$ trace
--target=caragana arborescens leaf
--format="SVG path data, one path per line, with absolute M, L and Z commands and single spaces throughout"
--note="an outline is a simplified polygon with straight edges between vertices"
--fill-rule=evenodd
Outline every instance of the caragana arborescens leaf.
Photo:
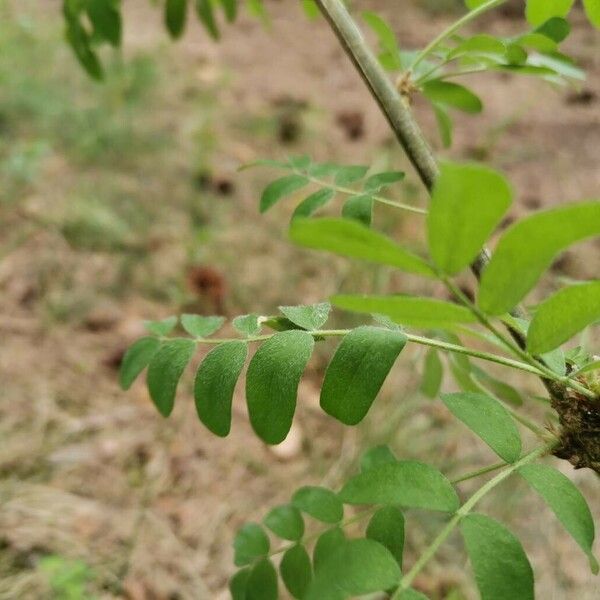
M 342 216 L 347 219 L 352 219 L 366 226 L 370 226 L 373 219 L 373 215 L 374 199 L 368 194 L 354 195 L 345 202 L 342 208 Z
M 210 336 L 221 328 L 225 321 L 225 317 L 213 316 L 205 316 L 190 314 L 185 314 L 181 316 L 181 324 L 185 331 L 192 336 L 198 338 L 206 338 Z
M 382 545 L 375 541 L 367 539 L 356 539 L 347 541 L 338 547 L 325 561 L 320 569 L 316 572 L 315 578 L 306 595 L 306 600 L 340 600 L 363 595 L 392 588 L 399 583 L 401 575 L 400 568 L 389 551 Z
M 215 17 L 213 4 L 213 0 L 194 0 L 196 4 L 196 12 L 200 21 L 211 36 L 215 39 L 219 39 L 219 31 Z
M 371 314 L 382 314 L 387 316 L 397 323 L 403 325 L 424 328 L 443 328 L 455 324 L 473 323 L 478 320 L 469 309 L 460 305 L 431 298 L 398 295 L 393 296 L 339 295 L 331 298 L 332 304 L 339 308 L 355 312 Z
M 575 0 L 527 0 L 526 16 L 528 21 L 534 25 L 540 25 L 553 17 L 566 17 L 573 6 Z
M 304 219 L 298 218 L 293 221 L 290 228 L 290 239 L 301 246 L 319 250 L 328 251 L 339 255 L 363 260 L 394 267 L 407 272 L 433 277 L 434 273 L 430 266 L 421 258 L 404 249 L 387 237 L 368 228 L 354 221 L 346 219 L 323 218 L 317 219 Z
M 270 548 L 270 544 L 269 539 L 261 526 L 255 523 L 249 523 L 240 528 L 234 539 L 234 562 L 236 566 L 242 567 L 251 563 L 256 559 L 267 555 Z
M 430 349 L 427 354 L 424 363 L 424 371 L 420 389 L 423 394 L 430 398 L 435 398 L 438 394 L 441 387 L 443 376 L 443 365 L 438 353 L 435 349 Z
M 250 575 L 251 569 L 247 567 L 238 571 L 229 581 L 229 588 L 232 600 L 246 600 L 246 591 L 248 579 Z
M 196 348 L 195 342 L 189 339 L 177 338 L 163 343 L 150 362 L 147 373 L 147 386 L 152 399 L 162 416 L 168 417 L 173 410 L 176 391 L 179 381 Z
M 252 337 L 258 335 L 261 331 L 262 326 L 259 315 L 253 314 L 246 315 L 242 315 L 234 318 L 232 324 L 236 330 L 247 337 Z
M 199 367 L 196 376 L 194 386 L 194 395 L 197 412 L 202 423 L 214 434 L 225 438 L 229 434 L 231 427 L 231 408 L 234 389 L 244 365 L 247 355 L 247 343 L 240 341 L 230 341 L 221 344 L 209 352 Z
M 116 47 L 120 46 L 122 31 L 121 16 L 118 3 L 113 0 L 88 0 L 86 7 L 90 20 L 93 24 L 95 33 Z
M 323 410 L 346 425 L 356 425 L 366 416 L 396 359 L 406 344 L 407 338 L 402 332 L 375 327 L 363 326 L 352 331 L 344 337 L 327 369 L 321 390 L 320 403 Z
M 380 543 L 387 548 L 394 557 L 400 566 L 402 566 L 405 532 L 405 521 L 404 516 L 400 509 L 394 506 L 387 506 L 381 508 L 373 515 L 368 524 L 366 531 L 366 537 L 374 540 Z
M 188 0 L 166 0 L 164 17 L 166 27 L 170 35 L 174 38 L 179 38 L 182 34 L 185 28 L 187 13 Z
M 337 549 L 339 547 L 345 543 L 346 537 L 343 530 L 339 527 L 334 527 L 321 534 L 317 540 L 313 552 L 313 563 L 315 572 L 319 571 L 323 565 L 327 560 Z
M 374 504 L 397 505 L 409 508 L 419 508 L 447 512 L 453 512 L 459 508 L 459 500 L 456 492 L 446 477 L 432 466 L 416 461 L 399 461 L 395 463 L 383 464 L 358 474 L 347 482 L 339 494 L 340 499 L 347 504 Z
M 388 445 L 379 445 L 364 452 L 360 459 L 360 472 L 368 470 L 383 464 L 393 463 L 399 461 Z
M 594 573 L 598 573 L 598 563 L 593 554 L 593 546 L 595 535 L 595 529 L 592 515 L 585 499 L 577 487 L 563 474 L 549 466 L 536 464 L 530 464 L 522 467 L 518 470 L 519 474 L 538 492 L 553 511 L 562 524 L 589 558 L 591 568 Z
M 363 188 L 366 193 L 377 193 L 384 188 L 403 180 L 405 177 L 405 173 L 397 171 L 389 171 L 385 172 L 375 173 L 366 180 Z
M 278 583 L 277 572 L 272 562 L 268 558 L 264 558 L 253 566 L 246 584 L 246 600 L 278 600 Z
M 129 347 L 124 356 L 120 367 L 119 380 L 122 390 L 128 390 L 139 375 L 148 365 L 158 350 L 161 344 L 157 338 L 153 337 L 145 337 L 136 341 L 133 345 Z
M 594 281 L 564 288 L 546 300 L 538 306 L 528 331 L 527 340 L 527 347 L 530 353 L 537 355 L 551 351 L 570 339 L 588 326 L 600 320 L 600 281 Z
M 292 216 L 292 219 L 309 217 L 332 200 L 335 195 L 335 191 L 330 188 L 323 188 L 306 197 L 296 208 Z
M 281 577 L 287 589 L 294 598 L 303 599 L 312 580 L 312 568 L 310 558 L 304 546 L 300 545 L 295 545 L 284 553 L 280 566 L 280 571 Z
M 302 175 L 292 174 L 276 180 L 269 184 L 265 189 L 262 195 L 260 203 L 260 212 L 264 213 L 282 199 L 305 187 L 309 182 L 308 178 Z
M 172 316 L 159 321 L 145 321 L 144 326 L 149 332 L 155 335 L 163 337 L 168 335 L 176 326 L 178 321 L 178 317 Z
M 339 523 L 343 517 L 343 506 L 337 495 L 327 488 L 311 486 L 306 486 L 297 490 L 292 497 L 292 504 L 300 510 L 314 518 L 320 521 L 331 524 Z
M 299 541 L 304 534 L 304 521 L 300 513 L 299 509 L 292 505 L 283 505 L 271 509 L 264 519 L 264 524 L 274 533 L 283 539 L 294 541 Z
M 309 331 L 319 330 L 326 322 L 329 316 L 331 309 L 330 303 L 326 302 L 312 305 L 292 306 L 280 306 L 279 309 L 285 317 L 300 327 Z
M 426 82 L 423 86 L 423 93 L 431 102 L 460 110 L 471 114 L 475 114 L 482 111 L 483 105 L 479 97 L 470 90 L 462 85 L 447 81 L 441 80 L 433 80 Z
M 511 532 L 502 525 L 489 517 L 478 514 L 470 514 L 463 519 L 460 526 L 482 600 L 534 600 L 534 580 L 531 566 L 520 542 Z
M 427 219 L 428 240 L 431 256 L 439 268 L 447 275 L 454 275 L 472 263 L 489 237 L 500 222 L 512 202 L 512 190 L 505 177 L 496 171 L 480 165 L 466 164 L 444 163 L 434 187 Z
M 237 15 L 237 8 L 238 0 L 220 0 L 220 2 L 223 7 L 226 17 L 229 22 L 233 22 Z
M 509 412 L 496 400 L 489 396 L 478 393 L 463 392 L 442 395 L 442 400 L 451 413 L 460 420 L 485 442 L 498 456 L 508 463 L 512 463 L 519 459 L 522 447 L 520 434 Z
M 269 444 L 279 444 L 286 438 L 291 426 L 296 407 L 297 391 L 300 379 L 313 350 L 315 340 L 308 332 L 292 330 L 276 334 L 262 345 L 252 359 L 249 365 L 246 380 L 246 396 L 251 424 L 258 436 Z
M 600 29 L 600 0 L 583 0 L 584 7 L 589 20 L 596 28 Z
M 490 262 L 483 272 L 479 296 L 479 305 L 484 312 L 491 315 L 498 315 L 508 312 L 518 304 L 534 286 L 558 254 L 574 243 L 600 235 L 600 199 L 586 202 L 567 205 L 537 213 L 512 225 L 501 238 Z

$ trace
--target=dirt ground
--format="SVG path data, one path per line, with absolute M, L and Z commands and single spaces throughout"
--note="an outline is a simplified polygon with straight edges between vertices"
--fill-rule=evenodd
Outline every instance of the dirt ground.
M 332 346 L 319 348 L 300 387 L 298 423 L 284 446 L 269 450 L 251 433 L 238 385 L 232 435 L 224 441 L 211 436 L 195 419 L 188 376 L 171 420 L 157 416 L 140 381 L 126 394 L 118 390 L 115 367 L 126 345 L 142 333 L 142 320 L 192 310 L 233 315 L 254 311 L 268 315 L 278 304 L 315 302 L 340 289 L 418 289 L 419 284 L 291 247 L 284 238 L 290 206 L 281 206 L 264 218 L 256 211 L 260 189 L 274 173 L 261 170 L 237 173 L 238 165 L 260 158 L 309 153 L 316 159 L 406 168 L 409 174 L 400 194 L 411 202 L 425 203 L 424 194 L 383 119 L 323 21 L 308 22 L 292 0 L 266 2 L 273 21 L 268 31 L 246 15 L 215 45 L 194 25 L 175 46 L 166 39 L 158 13 L 143 0 L 128 0 L 124 58 L 104 88 L 85 79 L 60 40 L 59 2 L 0 2 L 0 173 L 3 192 L 0 204 L 0 600 L 53 598 L 224 599 L 232 565 L 231 543 L 236 528 L 248 520 L 260 520 L 270 506 L 287 500 L 295 488 L 306 483 L 337 486 L 354 467 L 363 448 L 388 442 L 401 457 L 429 459 L 452 475 L 493 462 L 492 454 L 462 431 L 437 404 L 423 399 L 418 392 L 421 351 L 411 349 L 398 364 L 368 421 L 356 429 L 342 428 L 318 410 L 319 382 Z M 569 50 L 589 74 L 582 90 L 557 90 L 532 80 L 490 75 L 471 81 L 487 106 L 481 116 L 457 117 L 455 146 L 441 155 L 487 160 L 508 173 L 517 191 L 512 217 L 561 202 L 597 197 L 600 186 L 600 38 L 577 13 Z M 597 599 L 600 583 L 589 574 L 584 557 L 542 503 L 516 481 L 484 506 L 518 533 L 533 560 L 539 599 Z M 430 2 L 384 0 L 364 0 L 353 4 L 389 16 L 404 47 L 421 47 L 453 17 Z M 452 539 L 416 584 L 433 598 L 474 598 L 460 539 Z M 555 278 L 593 278 L 600 272 L 600 245 L 597 240 L 569 252 L 554 268 Z M 412 514 L 407 562 L 425 546 L 440 523 Z M 382 211 L 376 219 L 388 231 L 422 245 L 417 221 Z M 596 515 L 600 518 L 600 492 L 595 475 L 563 468 L 581 487 Z M 510 33 L 523 22 L 498 13 L 480 22 L 481 29 Z M 417 101 L 415 111 L 435 145 L 439 145 L 431 113 Z M 536 380 L 520 382 L 531 395 L 543 393 Z M 56 572 L 71 582 L 57 595 Z

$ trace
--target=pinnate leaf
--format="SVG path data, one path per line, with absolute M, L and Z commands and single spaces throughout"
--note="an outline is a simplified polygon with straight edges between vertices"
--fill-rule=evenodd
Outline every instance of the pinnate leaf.
M 148 367 L 147 376 L 147 384 L 150 395 L 161 415 L 168 417 L 173 410 L 176 391 L 180 379 L 187 365 L 191 359 L 196 349 L 196 343 L 189 339 L 178 338 L 164 342 L 153 357 Z
M 353 219 L 362 224 L 368 227 L 371 225 L 373 218 L 373 214 L 374 200 L 370 195 L 366 194 L 352 196 L 345 202 L 342 208 L 342 216 L 347 219 Z
M 181 316 L 181 324 L 185 331 L 192 336 L 198 338 L 206 338 L 210 336 L 221 328 L 225 321 L 225 317 L 211 316 L 204 316 L 189 314 L 185 314 Z
M 312 486 L 306 486 L 297 490 L 294 494 L 292 500 L 293 505 L 303 512 L 318 520 L 326 523 L 335 524 L 340 522 L 343 517 L 343 506 L 337 495 L 330 490 L 325 488 Z
M 315 340 L 309 333 L 297 330 L 291 330 L 276 334 L 262 345 L 251 360 L 246 377 L 246 395 L 251 424 L 259 437 L 269 444 L 279 444 L 286 438 L 291 426 L 296 407 L 297 391 L 300 379 L 313 350 Z
M 387 548 L 394 557 L 400 566 L 402 566 L 405 532 L 405 521 L 403 513 L 397 507 L 391 506 L 387 506 L 381 508 L 373 515 L 368 524 L 366 531 L 366 537 L 374 540 L 380 543 Z
M 278 308 L 284 315 L 288 319 L 300 327 L 309 331 L 313 331 L 318 330 L 327 322 L 331 309 L 330 303 L 318 303 L 320 304 L 297 306 L 282 306 Z
M 160 347 L 160 341 L 153 337 L 145 337 L 138 340 L 128 349 L 123 358 L 120 368 L 119 380 L 122 390 L 128 390 L 139 375 L 148 365 Z
M 584 7 L 589 20 L 596 28 L 600 29 L 600 0 L 583 0 Z
M 290 230 L 290 238 L 296 243 L 302 246 L 314 249 L 327 251 L 340 255 L 395 267 L 408 272 L 434 277 L 434 273 L 429 265 L 421 258 L 404 249 L 387 237 L 351 220 L 326 218 L 316 219 L 298 219 L 293 220 Z
M 431 80 L 423 85 L 423 93 L 431 102 L 453 108 L 467 113 L 474 114 L 481 112 L 483 107 L 482 103 L 479 97 L 467 88 L 459 84 L 442 80 Z
M 260 203 L 260 212 L 264 213 L 281 200 L 306 186 L 309 182 L 308 178 L 302 175 L 292 174 L 276 180 L 269 184 L 265 189 L 262 195 Z
M 502 525 L 489 517 L 477 514 L 470 514 L 463 519 L 460 527 L 475 576 L 476 581 L 482 600 L 534 600 L 534 582 L 532 569 L 520 542 L 511 532 Z
M 179 38 L 182 34 L 185 28 L 187 13 L 188 0 L 166 0 L 165 9 L 165 25 L 172 38 Z
M 459 502 L 458 497 L 453 487 L 443 474 L 429 465 L 415 461 L 400 461 L 393 463 L 383 464 L 358 474 L 347 482 L 339 494 L 341 500 L 347 504 L 373 504 L 398 505 L 410 508 L 419 508 L 447 512 L 453 512 L 459 508 Z
M 446 163 L 441 166 L 441 173 L 435 184 L 427 219 L 428 241 L 431 254 L 438 267 L 447 275 L 454 275 L 473 262 L 488 238 L 500 222 L 512 202 L 512 191 L 505 177 L 493 170 L 479 165 Z
M 397 462 L 397 458 L 392 451 L 387 445 L 380 445 L 365 451 L 360 458 L 360 468 L 361 472 L 371 469 L 380 465 Z
M 528 21 L 534 25 L 539 25 L 554 17 L 566 17 L 569 13 L 574 4 L 574 0 L 527 0 L 526 16 Z
M 595 535 L 595 529 L 592 515 L 585 499 L 577 487 L 563 474 L 549 466 L 536 464 L 530 464 L 520 468 L 518 472 L 547 503 L 561 523 L 587 555 L 593 572 L 598 574 L 598 563 L 593 554 L 593 546 Z
M 346 542 L 346 537 L 343 530 L 339 527 L 334 527 L 321 534 L 317 540 L 313 552 L 313 563 L 315 572 L 319 571 L 328 558 L 330 556 L 341 546 Z
M 552 350 L 573 337 L 588 326 L 600 321 L 600 281 L 594 281 L 564 288 L 543 302 L 537 309 L 528 331 L 527 346 L 529 352 L 535 355 L 543 354 Z
M 232 322 L 233 325 L 236 330 L 247 337 L 252 337 L 258 335 L 261 330 L 261 323 L 259 319 L 259 315 L 253 314 L 246 315 L 242 315 L 234 318 Z
M 537 213 L 512 225 L 501 238 L 490 262 L 483 272 L 479 297 L 479 304 L 482 310 L 491 315 L 499 315 L 509 311 L 520 302 L 533 287 L 558 254 L 576 242 L 600 235 L 600 200 L 567 205 Z
M 300 599 L 304 598 L 312 579 L 312 568 L 310 558 L 304 546 L 300 545 L 295 545 L 284 553 L 280 566 L 280 571 L 283 582 L 290 593 L 294 598 Z
M 201 421 L 210 431 L 219 436 L 225 437 L 229 434 L 231 427 L 231 412 L 233 393 L 247 356 L 247 344 L 241 341 L 230 341 L 221 344 L 208 353 L 198 369 L 194 385 L 194 396 L 197 413 Z
M 271 561 L 267 558 L 263 558 L 253 566 L 247 581 L 246 588 L 246 600 L 278 600 L 278 583 L 277 572 Z
M 158 321 L 145 321 L 144 324 L 145 328 L 151 333 L 157 336 L 163 337 L 166 336 L 173 331 L 176 326 L 178 322 L 178 317 L 172 316 L 165 319 Z
M 284 505 L 273 508 L 266 516 L 264 520 L 264 525 L 274 533 L 283 539 L 294 541 L 299 541 L 302 537 L 304 533 L 304 522 L 299 509 L 292 505 Z
M 255 523 L 248 523 L 241 528 L 237 533 L 234 539 L 234 562 L 236 566 L 242 567 L 251 563 L 256 559 L 267 555 L 270 548 L 270 543 L 266 533 L 261 526 Z
M 356 425 L 366 416 L 394 363 L 407 342 L 407 338 L 402 332 L 375 327 L 363 326 L 352 331 L 344 337 L 328 367 L 323 381 L 320 402 L 323 410 L 346 425 Z
M 520 434 L 509 412 L 495 399 L 483 394 L 465 392 L 465 393 L 444 394 L 441 399 L 452 414 L 460 420 L 485 442 L 497 454 L 505 461 L 511 463 L 519 459 L 522 448 Z

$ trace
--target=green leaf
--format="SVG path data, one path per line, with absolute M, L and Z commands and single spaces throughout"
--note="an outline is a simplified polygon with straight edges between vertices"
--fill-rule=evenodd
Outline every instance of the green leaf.
M 160 341 L 153 337 L 145 337 L 136 341 L 133 345 L 129 347 L 124 356 L 120 368 L 119 379 L 120 385 L 123 390 L 128 390 L 139 375 L 148 365 L 160 347 Z
M 467 88 L 461 85 L 442 80 L 432 80 L 425 83 L 422 88 L 423 93 L 431 102 L 444 105 L 471 114 L 476 114 L 482 111 L 483 106 L 479 97 Z
M 459 506 L 458 496 L 451 484 L 442 473 L 429 465 L 415 461 L 399 461 L 394 463 L 383 464 L 372 469 L 362 472 L 348 481 L 339 494 L 340 499 L 347 504 L 375 504 L 398 505 L 410 508 L 417 508 L 447 512 L 455 512 Z
M 407 339 L 403 332 L 368 326 L 364 326 L 353 330 L 344 337 L 328 367 L 323 381 L 320 399 L 321 408 L 330 415 L 347 425 L 356 425 L 365 418 L 395 361 L 406 344 Z
M 260 201 L 260 212 L 264 213 L 281 200 L 306 186 L 309 182 L 308 178 L 302 175 L 292 174 L 273 181 L 265 188 Z
M 339 523 L 343 517 L 343 506 L 336 494 L 326 488 L 310 486 L 306 486 L 297 490 L 292 497 L 292 504 L 301 511 L 320 521 L 331 524 Z
M 504 41 L 498 38 L 488 34 L 478 34 L 461 41 L 447 56 L 448 60 L 462 56 L 471 54 L 489 56 L 503 56 L 506 50 L 506 46 Z
M 420 388 L 422 393 L 428 397 L 433 398 L 437 397 L 441 387 L 443 376 L 443 366 L 438 353 L 435 349 L 430 349 L 427 354 L 425 360 L 423 377 Z
M 323 219 L 295 219 L 292 223 L 290 230 L 290 238 L 296 243 L 302 246 L 318 250 L 324 250 L 340 255 L 395 267 L 408 272 L 434 277 L 434 273 L 427 263 L 421 258 L 407 251 L 385 236 L 351 220 L 343 219 L 321 218 Z
M 491 315 L 498 315 L 508 312 L 518 304 L 535 285 L 546 269 L 550 266 L 557 255 L 571 245 L 600 234 L 600 201 L 597 200 L 575 204 L 567 205 L 541 212 L 514 224 L 506 231 L 500 240 L 491 261 L 483 272 L 479 297 L 479 304 L 482 310 Z
M 188 0 L 166 0 L 165 7 L 165 16 L 164 14 L 165 24 L 167 29 L 172 38 L 176 39 L 182 36 L 186 24 Z
M 393 171 L 389 172 L 385 172 L 377 173 L 369 177 L 365 182 L 363 189 L 366 193 L 374 194 L 391 185 L 405 179 L 405 172 Z
M 287 589 L 294 598 L 300 599 L 304 598 L 312 580 L 312 570 L 310 558 L 305 548 L 301 545 L 295 545 L 284 553 L 280 566 L 281 577 Z
M 320 304 L 297 306 L 280 306 L 279 309 L 289 320 L 300 327 L 309 331 L 319 330 L 328 320 L 331 309 L 330 303 L 318 303 Z
M 527 0 L 526 16 L 528 21 L 533 25 L 540 25 L 553 17 L 566 17 L 569 13 L 574 4 L 574 0 Z
M 314 0 L 303 0 L 302 2 L 304 11 L 306 15 L 309 19 L 314 19 L 318 17 L 320 13 L 319 9 Z
M 379 509 L 370 520 L 366 530 L 366 537 L 374 540 L 380 543 L 387 548 L 394 557 L 400 566 L 402 566 L 405 532 L 405 521 L 403 513 L 396 507 L 392 506 L 388 506 Z
M 239 316 L 234 318 L 232 322 L 233 327 L 239 332 L 247 337 L 253 337 L 259 335 L 262 329 L 260 320 L 259 319 L 259 315 L 253 314 Z
M 410 588 L 401 592 L 397 600 L 428 600 L 428 597 L 421 593 L 411 588 Z
M 176 326 L 178 322 L 178 317 L 172 316 L 160 321 L 145 321 L 144 326 L 149 332 L 157 336 L 162 337 L 166 336 L 173 331 Z
M 551 467 L 544 465 L 534 464 L 522 466 L 518 472 L 542 497 L 552 510 L 561 523 L 589 558 L 591 568 L 594 573 L 598 574 L 598 564 L 593 554 L 593 546 L 595 535 L 594 521 L 591 512 L 585 499 L 577 487 L 564 475 Z
M 399 583 L 401 575 L 400 569 L 394 558 L 386 548 L 377 542 L 367 539 L 356 539 L 347 541 L 338 547 L 324 562 L 322 566 L 317 572 L 314 580 L 306 596 L 306 600 L 325 600 L 360 596 L 374 592 L 390 589 Z
M 474 378 L 488 391 L 498 398 L 515 406 L 522 406 L 524 403 L 523 395 L 514 387 L 501 380 L 497 379 L 482 369 L 474 365 L 471 365 L 471 372 Z
M 223 7 L 227 21 L 231 22 L 235 21 L 237 14 L 237 4 L 238 0 L 220 0 L 220 2 Z
M 267 555 L 270 548 L 270 543 L 266 533 L 261 526 L 255 523 L 247 523 L 237 533 L 234 539 L 234 562 L 236 566 L 241 567 L 245 566 L 251 563 L 256 559 Z
M 216 22 L 215 17 L 213 4 L 213 0 L 195 0 L 196 4 L 196 12 L 199 19 L 213 39 L 217 40 L 220 36 L 219 29 Z
M 87 31 L 82 25 L 78 15 L 65 8 L 64 12 L 67 25 L 66 30 L 66 38 L 80 64 L 85 69 L 89 76 L 97 80 L 101 80 L 104 75 L 102 66 L 96 54 L 91 47 L 91 38 Z
M 401 66 L 402 62 L 400 53 L 395 33 L 384 19 L 376 13 L 369 11 L 362 12 L 363 19 L 374 32 L 382 49 L 390 56 L 394 64 Z
M 600 0 L 583 0 L 585 11 L 589 20 L 596 28 L 600 29 Z
M 317 191 L 305 198 L 297 207 L 292 215 L 292 219 L 309 217 L 314 214 L 317 210 L 328 204 L 335 197 L 335 191 L 330 188 L 324 188 Z
M 394 463 L 398 460 L 388 445 L 381 445 L 376 447 L 375 447 L 368 450 L 363 453 L 360 459 L 360 468 L 361 472 L 374 468 L 383 464 Z
M 464 517 L 460 526 L 482 600 L 534 600 L 534 582 L 532 570 L 524 550 L 518 539 L 507 529 L 501 524 L 486 516 L 477 514 L 472 514 Z
M 298 541 L 304 536 L 304 521 L 297 507 L 290 505 L 283 505 L 272 509 L 266 516 L 264 520 L 264 525 L 274 533 L 283 539 L 294 541 Z
M 225 321 L 225 317 L 211 316 L 204 316 L 189 314 L 185 314 L 181 316 L 181 324 L 185 331 L 193 337 L 198 338 L 208 338 L 222 327 Z
M 559 17 L 553 17 L 538 27 L 535 32 L 546 36 L 558 44 L 565 40 L 571 32 L 571 27 L 568 21 Z M 599 0 L 593 0 L 597 2 Z M 599 2 L 598 6 L 600 6 Z
M 453 324 L 474 323 L 477 319 L 468 308 L 456 304 L 434 299 L 408 296 L 378 296 L 338 295 L 331 299 L 332 304 L 339 308 L 355 312 L 371 314 L 383 314 L 389 317 L 395 322 L 403 325 L 424 328 L 443 328 Z
M 278 600 L 278 582 L 277 573 L 272 563 L 268 558 L 264 558 L 254 565 L 249 575 L 246 587 L 246 600 Z
M 94 29 L 95 34 L 116 47 L 120 46 L 122 33 L 121 15 L 118 7 L 118 3 L 113 0 L 88 0 L 86 7 L 87 12 Z
M 314 347 L 314 338 L 304 331 L 292 330 L 276 334 L 264 343 L 254 356 L 249 365 L 246 381 L 246 395 L 251 424 L 258 436 L 268 444 L 279 444 L 286 438 L 291 427 L 296 405 L 298 384 Z
M 434 186 L 427 222 L 429 248 L 434 261 L 445 274 L 454 275 L 473 262 L 488 238 L 500 222 L 512 202 L 512 191 L 505 177 L 493 170 L 479 165 L 469 164 L 443 163 L 441 167 L 441 173 Z
M 322 533 L 317 540 L 313 552 L 313 557 L 314 571 L 316 572 L 320 570 L 328 558 L 341 546 L 346 542 L 346 538 L 342 529 L 337 526 Z
M 367 166 L 353 165 L 348 166 L 340 166 L 335 173 L 334 181 L 337 186 L 347 186 L 363 179 L 366 175 L 369 169 Z
M 147 373 L 147 386 L 152 399 L 162 416 L 168 417 L 173 410 L 176 391 L 180 379 L 187 365 L 191 359 L 196 349 L 196 343 L 189 339 L 178 338 L 163 343 L 150 362 Z
M 232 600 L 246 600 L 246 594 L 247 584 L 251 570 L 250 568 L 245 568 L 240 570 L 230 579 L 229 588 L 231 594 Z
M 520 434 L 510 414 L 498 401 L 484 394 L 469 393 L 442 394 L 443 402 L 453 415 L 460 420 L 485 442 L 499 457 L 511 464 L 520 458 L 522 448 Z
M 588 326 L 600 320 L 600 280 L 576 285 L 562 289 L 538 306 L 528 331 L 527 344 L 528 351 L 535 355 L 546 353 L 556 348 L 573 337 Z
M 225 437 L 229 434 L 231 427 L 231 412 L 233 393 L 238 379 L 245 363 L 248 351 L 246 343 L 241 341 L 230 341 L 221 344 L 208 353 L 198 369 L 194 385 L 194 396 L 197 413 L 201 421 L 210 431 L 219 436 Z
M 374 199 L 368 194 L 363 194 L 350 197 L 344 204 L 342 210 L 342 216 L 347 219 L 352 219 L 368 227 L 371 225 L 373 218 Z
M 434 103 L 433 106 L 442 143 L 445 148 L 449 148 L 452 144 L 453 134 L 453 123 L 451 118 L 444 106 L 439 104 Z
M 473 10 L 486 3 L 489 0 L 465 0 L 465 4 L 469 9 Z

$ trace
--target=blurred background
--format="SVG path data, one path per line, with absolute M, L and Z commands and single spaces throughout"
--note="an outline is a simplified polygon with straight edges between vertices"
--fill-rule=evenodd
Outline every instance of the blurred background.
M 109 56 L 107 80 L 100 85 L 88 79 L 63 42 L 63 27 L 58 0 L 0 0 L 0 599 L 224 599 L 232 565 L 231 539 L 242 522 L 262 519 L 268 507 L 286 500 L 303 483 L 337 486 L 355 468 L 358 456 L 367 447 L 388 442 L 401 457 L 427 459 L 454 475 L 494 461 L 492 453 L 418 390 L 423 353 L 413 348 L 402 356 L 369 418 L 358 429 L 343 428 L 318 410 L 319 385 L 333 345 L 319 345 L 300 388 L 297 424 L 283 446 L 269 449 L 254 437 L 247 422 L 241 384 L 235 398 L 233 434 L 225 441 L 211 436 L 194 417 L 190 371 L 182 384 L 173 418 L 164 421 L 153 408 L 141 380 L 127 395 L 118 389 L 116 373 L 126 346 L 143 333 L 142 322 L 186 311 L 233 316 L 250 312 L 272 313 L 277 305 L 319 302 L 337 290 L 418 290 L 416 283 L 389 272 L 294 248 L 286 240 L 287 223 L 294 206 L 284 202 L 264 218 L 257 213 L 259 194 L 275 173 L 266 169 L 237 172 L 239 166 L 252 160 L 308 153 L 316 159 L 407 169 L 408 177 L 395 193 L 398 200 L 425 205 L 423 190 L 375 106 L 323 21 L 309 22 L 293 0 L 265 0 L 272 22 L 267 29 L 246 14 L 214 45 L 194 22 L 178 44 L 167 39 L 160 12 L 146 0 L 126 0 L 124 52 Z M 481 116 L 458 117 L 455 145 L 445 156 L 488 161 L 509 173 L 518 193 L 510 219 L 547 205 L 597 196 L 600 189 L 600 37 L 576 11 L 568 50 L 588 72 L 588 81 L 578 89 L 554 89 L 539 82 L 493 74 L 470 81 L 487 105 Z M 531 554 L 541 599 L 598 599 L 599 583 L 589 573 L 585 558 L 546 508 L 518 481 L 510 481 L 484 508 L 510 524 Z M 422 47 L 463 9 L 461 0 L 355 0 L 355 8 L 377 10 L 392 22 L 404 48 Z M 474 599 L 460 539 L 452 538 L 415 585 L 434 599 Z M 593 252 L 569 251 L 552 269 L 557 278 L 592 278 L 600 272 L 598 244 Z M 420 220 L 378 208 L 375 224 L 390 234 L 423 244 Z M 484 18 L 476 29 L 509 34 L 525 26 L 519 1 Z M 425 546 L 442 521 L 413 514 L 406 560 L 410 560 Z M 574 472 L 565 464 L 562 468 L 579 484 L 600 517 L 598 481 L 591 472 Z M 440 147 L 433 115 L 417 100 L 415 109 L 434 146 Z M 532 396 L 544 392 L 536 380 L 514 381 Z

